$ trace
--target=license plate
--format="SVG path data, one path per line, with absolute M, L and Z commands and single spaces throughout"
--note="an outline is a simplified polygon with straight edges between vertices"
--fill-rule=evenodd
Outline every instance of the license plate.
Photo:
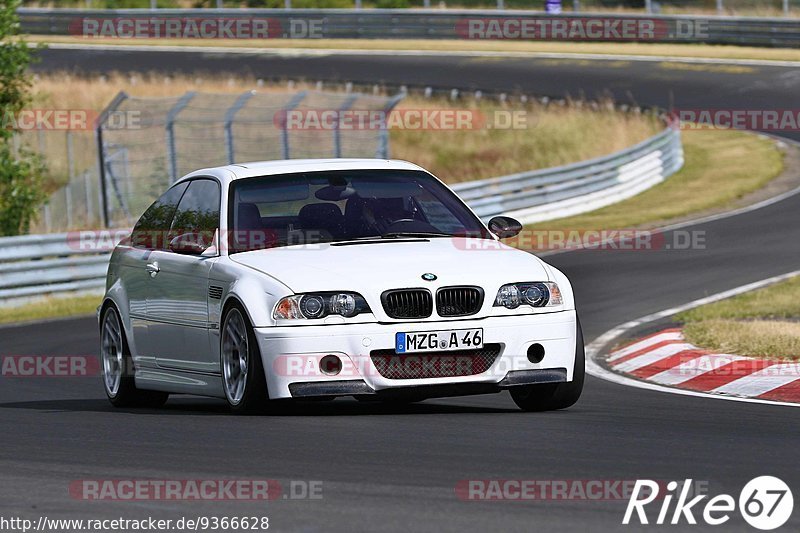
M 483 347 L 483 331 L 481 327 L 476 329 L 449 330 L 425 332 L 396 332 L 396 339 L 395 352 L 399 354 L 430 351 L 448 351 L 474 349 L 479 349 Z

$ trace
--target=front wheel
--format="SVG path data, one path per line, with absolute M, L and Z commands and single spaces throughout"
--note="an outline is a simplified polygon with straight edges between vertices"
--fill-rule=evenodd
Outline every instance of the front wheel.
M 221 349 L 222 383 L 226 398 L 231 409 L 236 414 L 256 414 L 265 412 L 270 405 L 265 376 L 259 350 L 253 329 L 240 306 L 234 305 L 226 311 L 223 321 L 221 335 Z
M 167 401 L 169 394 L 165 392 L 142 390 L 135 387 L 134 368 L 124 331 L 118 313 L 112 304 L 104 310 L 101 326 L 101 347 L 102 373 L 104 389 L 109 400 L 115 407 L 159 407 Z
M 573 380 L 569 382 L 529 385 L 510 388 L 511 397 L 519 408 L 525 411 L 547 411 L 568 408 L 577 402 L 582 392 L 585 376 L 585 352 L 584 341 L 580 321 L 576 319 L 576 342 Z

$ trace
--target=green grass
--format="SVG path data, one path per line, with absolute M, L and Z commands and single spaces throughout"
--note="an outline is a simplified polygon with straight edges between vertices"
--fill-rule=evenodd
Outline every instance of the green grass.
M 694 322 L 715 319 L 735 320 L 768 319 L 782 320 L 800 318 L 800 276 L 787 281 L 718 302 L 693 309 L 682 313 L 676 316 L 679 321 Z
M 775 285 L 687 311 L 676 315 L 675 319 L 684 323 L 684 333 L 688 341 L 698 346 L 711 350 L 757 357 L 800 359 L 800 276 Z
M 94 295 L 58 298 L 54 297 L 16 307 L 0 308 L 0 324 L 11 323 L 17 323 L 38 320 L 95 314 L 97 306 L 101 304 L 102 296 Z
M 685 155 L 685 165 L 681 170 L 662 183 L 630 199 L 584 214 L 537 224 L 535 229 L 540 229 L 543 225 L 550 229 L 627 229 L 637 227 L 652 227 L 707 210 L 728 207 L 747 194 L 759 189 L 783 171 L 783 155 L 772 140 L 744 132 L 728 130 L 687 130 L 682 133 Z

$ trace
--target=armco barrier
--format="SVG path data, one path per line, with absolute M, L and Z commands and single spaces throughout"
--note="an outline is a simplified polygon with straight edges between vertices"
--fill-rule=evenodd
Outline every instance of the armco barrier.
M 20 236 L 0 238 L 0 302 L 28 298 L 46 294 L 100 289 L 104 286 L 109 256 L 109 252 L 99 253 L 90 249 L 81 249 L 78 232 L 68 233 Z
M 527 224 L 582 213 L 605 206 L 635 195 L 662 181 L 683 166 L 683 152 L 679 130 L 668 127 L 663 132 L 632 147 L 610 155 L 564 166 L 457 184 L 453 188 L 481 218 L 486 219 L 502 214 L 514 217 Z
M 546 31 L 547 35 L 535 34 L 534 40 L 626 41 L 702 43 L 776 47 L 800 47 L 800 18 L 739 17 L 600 13 L 567 13 L 552 15 L 534 11 L 496 10 L 429 10 L 419 9 L 365 10 L 343 9 L 214 9 L 158 9 L 84 10 L 40 8 L 22 8 L 18 10 L 23 33 L 46 35 L 83 35 L 86 28 L 97 31 L 99 21 L 112 22 L 127 19 L 159 19 L 176 18 L 184 21 L 257 19 L 268 24 L 266 38 L 401 39 L 442 39 L 513 38 L 520 21 L 551 23 L 555 20 L 563 27 L 569 23 L 571 35 L 553 31 L 554 27 Z M 495 23 L 491 35 L 473 34 L 469 25 L 477 21 L 491 21 Z M 610 32 L 602 30 L 600 38 L 590 33 L 597 31 L 597 22 L 615 27 Z M 627 36 L 622 28 L 626 24 L 637 29 Z M 124 37 L 118 40 L 136 44 L 136 39 Z M 93 22 L 88 27 L 83 24 L 87 21 Z M 503 26 L 510 21 L 511 27 Z
M 625 150 L 603 157 L 565 166 L 458 184 L 452 188 L 484 219 L 500 214 L 512 215 L 526 224 L 571 215 L 604 206 L 634 195 L 662 181 L 683 166 L 683 153 L 679 130 L 668 128 L 656 136 Z M 46 294 L 103 289 L 109 255 L 107 246 L 99 252 L 92 246 L 82 246 L 80 232 L 0 238 L 0 304 Z

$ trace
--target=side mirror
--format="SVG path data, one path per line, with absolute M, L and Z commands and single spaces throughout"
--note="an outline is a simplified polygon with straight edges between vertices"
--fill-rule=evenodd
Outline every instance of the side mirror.
M 180 254 L 189 255 L 200 255 L 210 247 L 211 243 L 206 243 L 205 240 L 204 235 L 200 233 L 186 233 L 177 236 L 172 239 L 169 246 L 170 251 Z
M 504 216 L 496 216 L 491 219 L 488 224 L 488 227 L 491 232 L 501 239 L 513 237 L 517 235 L 521 232 L 523 226 L 520 222 L 513 218 Z

